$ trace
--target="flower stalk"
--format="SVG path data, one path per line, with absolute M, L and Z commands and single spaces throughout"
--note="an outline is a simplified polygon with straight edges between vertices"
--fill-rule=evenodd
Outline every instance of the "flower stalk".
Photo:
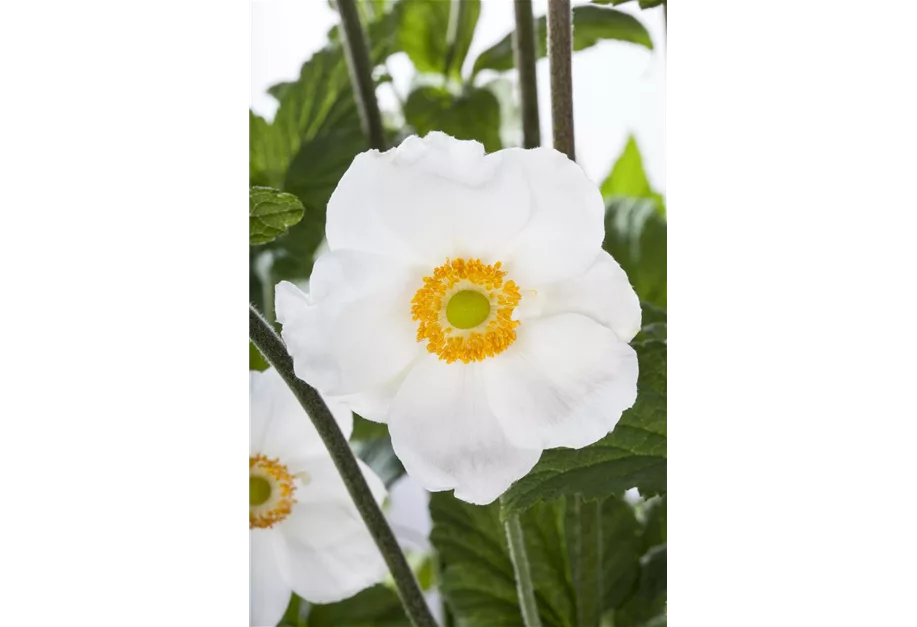
M 531 0 L 515 0 L 515 29 L 513 33 L 513 43 L 515 63 L 518 72 L 520 93 L 524 148 L 535 148 L 541 144 L 537 91 L 536 61 L 537 57 L 535 33 L 535 24 Z
M 571 160 L 575 160 L 572 81 L 572 12 L 570 0 L 548 0 L 547 19 L 548 51 L 550 75 L 554 148 L 566 154 Z
M 504 526 L 507 537 L 510 556 L 514 571 L 521 613 L 525 627 L 542 627 L 535 597 L 534 586 L 528 561 L 524 540 L 524 535 L 518 514 L 509 514 L 504 512 Z
M 348 444 L 330 411 L 316 390 L 295 376 L 292 361 L 280 337 L 254 307 L 250 305 L 250 338 L 271 366 L 275 368 L 309 416 L 328 451 L 347 489 L 378 547 L 394 579 L 399 597 L 411 622 L 414 627 L 437 627 L 427 606 L 417 581 L 366 481 Z
M 336 0 L 336 5 L 341 18 L 341 26 L 342 42 L 363 131 L 369 141 L 370 148 L 384 150 L 385 144 L 381 115 L 375 93 L 375 86 L 372 76 L 372 66 L 367 43 L 360 19 L 356 0 Z

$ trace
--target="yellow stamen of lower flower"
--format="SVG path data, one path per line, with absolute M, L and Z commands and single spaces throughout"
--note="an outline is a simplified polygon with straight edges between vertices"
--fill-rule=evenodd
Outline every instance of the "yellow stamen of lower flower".
M 288 516 L 295 501 L 294 494 L 295 490 L 294 479 L 283 464 L 259 454 L 250 458 L 250 529 L 271 527 Z
M 519 288 L 512 280 L 504 281 L 506 274 L 499 261 L 491 265 L 485 264 L 479 259 L 459 259 L 450 260 L 434 269 L 431 276 L 423 277 L 424 284 L 416 293 L 412 300 L 412 318 L 418 322 L 417 342 L 427 341 L 427 350 L 448 363 L 460 360 L 465 363 L 480 361 L 498 354 L 510 346 L 516 339 L 516 328 L 521 322 L 512 320 L 512 315 L 521 298 Z

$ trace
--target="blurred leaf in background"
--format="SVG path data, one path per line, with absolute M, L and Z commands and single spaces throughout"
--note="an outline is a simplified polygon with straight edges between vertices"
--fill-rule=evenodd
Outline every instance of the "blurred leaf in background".
M 408 54 L 417 71 L 442 74 L 447 77 L 460 78 L 462 66 L 469 49 L 480 13 L 480 0 L 465 0 L 461 2 L 445 0 L 432 2 L 428 0 L 401 0 L 401 18 L 399 26 L 399 41 L 401 49 Z
M 611 8 L 592 5 L 581 5 L 573 8 L 573 45 L 575 51 L 586 49 L 604 39 L 630 42 L 653 50 L 653 46 L 649 33 L 637 18 L 627 13 Z M 514 63 L 511 32 L 496 44 L 481 53 L 474 63 L 473 74 L 486 69 L 498 71 L 507 71 L 513 69 Z M 547 51 L 547 36 L 546 17 L 537 18 L 538 42 L 538 58 L 545 58 Z
M 405 119 L 422 137 L 431 131 L 442 131 L 458 139 L 472 139 L 481 142 L 487 152 L 493 152 L 502 148 L 500 133 L 500 103 L 490 90 L 478 88 L 470 88 L 457 97 L 445 89 L 434 87 L 422 87 L 411 93 L 404 107 Z

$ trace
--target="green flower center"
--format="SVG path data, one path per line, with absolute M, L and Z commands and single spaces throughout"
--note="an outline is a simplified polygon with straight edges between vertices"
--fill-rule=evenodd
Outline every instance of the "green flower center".
M 480 292 L 472 290 L 463 290 L 454 294 L 450 299 L 446 308 L 446 318 L 453 327 L 460 329 L 468 329 L 476 327 L 485 321 L 490 316 L 490 300 Z
M 259 506 L 266 502 L 271 497 L 271 485 L 267 480 L 261 477 L 250 477 L 250 506 Z

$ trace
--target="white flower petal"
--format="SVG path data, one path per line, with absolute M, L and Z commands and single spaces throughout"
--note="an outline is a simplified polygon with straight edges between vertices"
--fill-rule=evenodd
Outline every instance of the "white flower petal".
M 498 255 L 509 272 L 508 278 L 513 280 L 523 289 L 537 289 L 548 283 L 582 273 L 593 261 L 604 240 L 604 219 L 605 207 L 599 190 L 578 165 L 559 152 L 550 148 L 537 148 L 532 150 L 510 149 L 500 152 L 507 167 L 514 163 L 523 169 L 528 189 L 527 196 L 531 204 L 530 217 L 525 227 L 511 243 L 499 249 Z
M 409 474 L 431 491 L 455 489 L 455 496 L 470 503 L 485 504 L 492 502 L 509 487 L 511 483 L 525 475 L 540 458 L 540 450 L 517 448 L 508 441 L 498 420 L 488 404 L 481 380 L 479 364 L 446 363 L 434 355 L 428 355 L 416 363 L 393 401 L 389 425 L 394 449 Z
M 639 299 L 622 267 L 606 251 L 601 251 L 593 264 L 581 275 L 552 283 L 538 289 L 535 295 L 523 294 L 523 301 L 517 309 L 515 319 L 523 320 L 537 316 L 550 316 L 562 313 L 581 313 L 610 328 L 623 341 L 628 342 L 640 331 L 642 314 Z
M 328 454 L 309 417 L 292 392 L 274 368 L 270 368 L 262 372 L 250 371 L 250 455 L 263 454 L 270 458 L 278 458 L 282 461 L 319 454 Z M 353 415 L 349 408 L 332 399 L 325 400 L 344 436 L 349 438 L 353 428 Z
M 387 572 L 387 567 L 366 526 L 353 509 L 331 503 L 295 505 L 291 514 L 278 528 L 284 541 L 279 557 L 281 571 L 295 593 L 311 603 L 331 603 L 347 598 L 381 581 Z
M 416 340 L 416 325 L 411 318 L 411 298 L 422 283 L 423 269 L 409 267 L 382 257 L 351 251 L 336 251 L 322 257 L 316 263 L 310 283 L 310 295 L 306 295 L 289 282 L 282 282 L 276 286 L 275 311 L 283 327 L 282 336 L 293 358 L 295 374 L 325 394 L 336 396 L 358 393 L 386 383 L 400 373 L 424 348 Z
M 326 233 L 331 250 L 353 249 L 405 259 L 431 269 L 444 263 L 446 257 L 481 258 L 492 264 L 491 252 L 502 243 L 516 236 L 529 218 L 530 190 L 516 162 L 504 160 L 504 150 L 487 156 L 479 142 L 457 140 L 435 131 L 423 138 L 409 137 L 398 147 L 383 153 L 371 151 L 358 155 L 340 181 L 328 204 Z
M 517 341 L 502 354 L 483 363 L 487 395 L 507 434 L 516 445 L 543 448 L 565 447 L 580 448 L 598 440 L 614 428 L 623 411 L 635 402 L 638 367 L 636 353 L 608 328 L 581 314 L 563 314 L 525 321 L 517 330 Z
M 308 504 L 332 502 L 342 503 L 353 510 L 354 515 L 359 517 L 350 495 L 333 462 L 327 454 L 322 457 L 311 457 L 300 464 L 298 472 L 305 472 L 307 476 L 306 483 L 297 489 L 295 497 L 299 504 Z M 377 503 L 381 505 L 387 495 L 387 491 L 382 481 L 374 471 L 361 460 L 356 460 Z
M 335 401 L 340 403 L 367 420 L 386 424 L 392 400 L 400 387 L 407 373 L 411 369 L 413 361 L 403 371 L 382 385 L 358 393 L 333 397 Z M 421 357 L 423 351 L 418 351 L 417 359 Z
M 274 545 L 278 531 L 271 529 L 253 529 L 250 534 L 250 627 L 274 627 L 282 618 L 289 604 L 292 589 L 284 580 L 275 556 Z

